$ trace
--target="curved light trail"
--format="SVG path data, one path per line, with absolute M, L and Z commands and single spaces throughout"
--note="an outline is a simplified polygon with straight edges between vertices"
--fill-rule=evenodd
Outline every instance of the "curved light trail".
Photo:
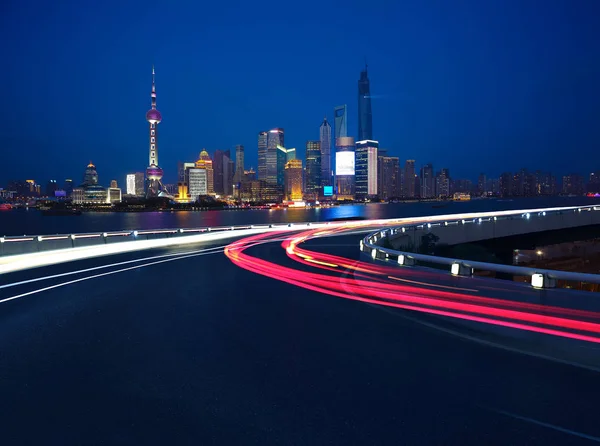
M 298 268 L 293 268 L 250 255 L 246 251 L 256 243 L 268 241 L 276 234 L 259 234 L 245 238 L 225 248 L 225 254 L 234 264 L 249 271 L 310 290 L 343 298 L 476 322 L 596 343 L 600 343 L 600 313 L 596 312 L 502 299 L 484 296 L 481 291 L 492 287 L 476 289 L 472 288 L 447 286 L 434 283 L 434 278 L 440 279 L 438 274 L 406 268 L 388 266 L 353 260 L 300 247 L 302 243 L 313 238 L 343 234 L 366 224 L 356 223 L 328 229 L 319 228 L 301 232 L 286 238 L 281 245 L 288 257 L 298 263 Z M 410 276 L 411 279 L 397 276 Z

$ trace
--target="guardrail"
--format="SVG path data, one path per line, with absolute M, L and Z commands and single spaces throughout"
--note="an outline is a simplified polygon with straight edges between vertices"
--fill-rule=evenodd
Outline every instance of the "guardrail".
M 555 214 L 563 215 L 566 211 L 576 213 L 599 211 L 600 206 L 582 206 L 580 207 L 560 208 L 556 210 L 546 210 L 538 212 L 521 212 L 509 213 L 503 211 L 497 215 L 490 213 L 486 216 L 470 219 L 462 219 L 451 220 L 444 218 L 417 225 L 411 224 L 376 231 L 369 234 L 360 241 L 360 249 L 362 253 L 369 254 L 373 261 L 394 262 L 401 266 L 418 266 L 419 263 L 444 267 L 449 267 L 448 273 L 457 276 L 473 276 L 475 270 L 531 277 L 531 285 L 535 288 L 549 288 L 556 287 L 556 280 L 600 284 L 600 275 L 594 274 L 570 272 L 499 264 L 443 257 L 393 249 L 382 247 L 383 240 L 400 233 L 407 233 L 413 230 L 429 230 L 435 227 L 443 228 L 455 225 L 484 224 L 498 224 L 505 220 L 513 220 L 517 217 L 526 220 L 537 218 L 542 218 Z M 527 231 L 530 233 L 539 231 Z
M 73 248 L 131 241 L 186 236 L 212 232 L 254 229 L 285 228 L 296 226 L 300 227 L 313 225 L 317 223 L 306 222 L 302 223 L 283 223 L 261 224 L 191 228 L 119 231 L 96 233 L 88 233 L 22 236 L 8 236 L 0 237 L 0 256 L 6 256 L 39 252 L 60 249 Z M 323 222 L 317 224 L 330 224 L 330 222 Z

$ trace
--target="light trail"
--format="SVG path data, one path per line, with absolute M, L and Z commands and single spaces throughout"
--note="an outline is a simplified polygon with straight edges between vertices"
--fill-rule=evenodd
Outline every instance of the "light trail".
M 268 240 L 271 234 L 258 234 L 239 241 L 225 249 L 225 255 L 235 264 L 247 270 L 310 290 L 348 299 L 477 322 L 596 343 L 600 343 L 600 313 L 595 312 L 500 299 L 466 294 L 460 291 L 478 292 L 480 290 L 448 286 L 393 277 L 401 271 L 415 271 L 396 267 L 381 266 L 301 248 L 297 246 L 311 239 L 316 230 L 308 230 L 288 237 L 281 245 L 288 257 L 300 263 L 324 271 L 315 273 L 291 268 L 247 254 L 245 244 L 251 245 L 260 240 Z M 341 235 L 350 225 L 331 229 L 330 235 Z M 355 277 L 347 277 L 342 271 L 352 271 Z M 433 287 L 450 290 L 429 289 Z

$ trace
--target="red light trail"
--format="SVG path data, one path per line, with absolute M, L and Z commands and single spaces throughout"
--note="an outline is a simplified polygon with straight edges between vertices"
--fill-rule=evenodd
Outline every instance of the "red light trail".
M 360 227 L 360 222 L 341 227 L 309 230 L 292 235 L 281 232 L 259 234 L 242 239 L 227 246 L 224 253 L 234 264 L 249 271 L 306 289 L 347 299 L 476 322 L 596 343 L 600 343 L 600 313 L 482 296 L 481 289 L 494 289 L 489 287 L 479 289 L 433 284 L 433 278 L 440 278 L 437 274 L 413 269 L 374 264 L 310 250 L 299 247 L 305 241 L 322 236 L 335 235 Z M 280 241 L 282 236 L 287 237 L 281 244 L 288 257 L 302 265 L 302 269 L 296 269 L 250 255 L 244 251 L 254 246 L 276 239 Z M 397 276 L 419 276 L 420 281 Z

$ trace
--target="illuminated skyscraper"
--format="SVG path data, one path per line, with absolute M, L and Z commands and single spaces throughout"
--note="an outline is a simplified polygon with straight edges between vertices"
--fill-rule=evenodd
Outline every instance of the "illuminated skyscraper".
M 336 139 L 336 176 L 337 196 L 338 200 L 349 199 L 354 199 L 355 168 L 355 155 L 354 138 L 350 137 L 340 137 Z
M 285 168 L 284 180 L 285 185 L 284 189 L 286 200 L 298 201 L 302 200 L 302 176 L 303 174 L 302 161 L 297 159 L 292 159 L 286 163 Z
M 146 170 L 147 186 L 147 197 L 169 196 L 164 190 L 161 180 L 163 176 L 163 170 L 159 167 L 158 160 L 158 139 L 157 128 L 162 119 L 161 113 L 156 109 L 156 99 L 155 72 L 153 67 L 152 72 L 151 109 L 146 114 L 146 119 L 149 124 L 149 164 Z
M 376 196 L 378 193 L 377 187 L 378 183 L 377 176 L 377 162 L 379 142 L 370 140 L 364 140 L 356 142 L 355 162 L 356 176 L 355 197 L 362 199 Z
M 90 186 L 97 185 L 98 183 L 98 174 L 96 168 L 96 167 L 91 161 L 87 166 L 84 175 L 82 186 Z
M 322 159 L 320 141 L 307 141 L 306 146 L 306 167 L 305 190 L 307 197 L 315 199 L 319 197 L 321 188 L 321 174 L 322 172 L 321 167 Z
M 359 140 L 373 140 L 372 129 L 372 111 L 371 107 L 370 84 L 367 71 L 367 67 L 365 64 L 365 69 L 361 73 L 358 83 L 358 136 Z
M 196 161 L 195 166 L 196 169 L 206 169 L 206 180 L 207 190 L 206 194 L 214 194 L 214 175 L 213 162 L 210 157 L 207 151 L 203 149 L 199 155 L 199 159 Z M 191 178 L 190 181 L 190 194 L 191 192 Z
M 331 154 L 331 125 L 327 122 L 327 118 L 325 117 L 323 122 L 320 127 L 320 143 L 321 157 L 320 155 L 321 163 L 321 186 L 332 186 L 332 177 Z
M 245 161 L 244 156 L 244 145 L 237 145 L 236 147 L 235 162 L 235 166 L 234 183 L 242 183 L 244 176 L 244 165 Z
M 284 130 L 281 128 L 275 128 L 268 132 L 266 155 L 266 183 L 272 185 L 282 185 L 283 181 L 282 180 L 283 169 L 282 168 L 279 182 L 278 179 L 278 157 L 279 147 L 284 147 Z M 261 179 L 259 169 L 259 180 Z M 285 165 L 284 161 L 283 165 Z
M 390 157 L 383 155 L 385 156 L 378 156 L 378 194 L 381 199 L 387 200 L 391 198 L 399 198 L 401 194 L 401 180 L 399 158 L 397 157 Z M 385 152 L 381 150 L 380 152 Z
M 258 135 L 258 180 L 267 180 L 267 152 L 268 136 L 268 132 L 264 131 L 260 131 Z
M 341 137 L 348 137 L 347 130 L 347 105 L 342 105 L 334 108 L 335 130 L 335 140 Z

